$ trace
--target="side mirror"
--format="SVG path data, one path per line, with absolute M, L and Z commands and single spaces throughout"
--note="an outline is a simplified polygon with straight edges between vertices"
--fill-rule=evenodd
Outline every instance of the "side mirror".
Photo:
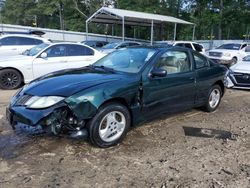
M 44 59 L 48 57 L 46 56 L 48 56 L 46 52 L 44 52 L 39 56 Z
M 151 71 L 150 76 L 153 77 L 166 77 L 167 75 L 167 71 L 165 69 L 159 68 L 155 68 Z

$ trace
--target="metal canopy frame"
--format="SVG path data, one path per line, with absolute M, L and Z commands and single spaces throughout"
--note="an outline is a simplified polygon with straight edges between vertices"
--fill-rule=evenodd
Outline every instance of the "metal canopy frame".
M 194 41 L 195 33 L 195 24 L 173 17 L 155 14 L 146 13 L 119 9 L 110 8 L 106 7 L 102 7 L 86 20 L 86 40 L 88 37 L 88 24 L 91 22 L 95 23 L 112 24 L 117 24 L 122 26 L 122 39 L 124 42 L 125 38 L 125 24 L 127 25 L 138 26 L 142 26 L 151 27 L 151 45 L 153 44 L 154 32 L 154 26 L 156 25 L 160 25 L 165 22 L 173 23 L 174 25 L 174 41 L 176 38 L 177 24 L 180 24 L 193 25 L 193 29 L 192 38 Z

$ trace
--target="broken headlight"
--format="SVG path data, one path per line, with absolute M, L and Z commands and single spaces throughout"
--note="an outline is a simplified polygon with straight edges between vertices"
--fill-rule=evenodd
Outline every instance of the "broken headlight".
M 46 96 L 44 97 L 34 96 L 30 98 L 25 104 L 26 107 L 28 108 L 37 109 L 46 108 L 52 106 L 57 103 L 65 99 L 64 97 L 54 96 Z

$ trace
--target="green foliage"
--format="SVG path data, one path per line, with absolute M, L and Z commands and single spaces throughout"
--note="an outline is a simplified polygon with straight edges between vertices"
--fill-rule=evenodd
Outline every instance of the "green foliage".
M 23 25 L 43 27 L 60 29 L 61 27 L 66 30 L 81 31 L 85 31 L 85 20 L 104 4 L 107 5 L 111 5 L 121 9 L 125 9 L 172 16 L 192 22 L 196 24 L 196 39 L 204 39 L 206 40 L 211 38 L 220 39 L 243 39 L 245 35 L 249 35 L 250 29 L 250 24 L 249 20 L 250 16 L 250 4 L 249 0 L 233 0 L 229 1 L 223 0 L 104 0 L 6 0 L 5 7 L 2 12 L 2 17 L 3 23 Z M 173 36 L 174 24 L 168 24 L 170 23 L 155 27 L 155 40 L 172 40 Z M 126 36 L 146 39 L 150 39 L 150 28 L 126 26 Z M 121 35 L 121 30 L 120 26 L 112 26 L 96 24 L 91 24 L 90 31 L 105 34 L 110 34 Z M 177 25 L 177 40 L 190 40 L 192 36 L 192 26 Z M 61 17 L 64 22 L 60 24 L 60 9 L 61 11 Z

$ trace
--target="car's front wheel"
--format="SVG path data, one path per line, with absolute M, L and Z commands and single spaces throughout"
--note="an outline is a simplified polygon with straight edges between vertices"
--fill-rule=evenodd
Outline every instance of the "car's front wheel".
M 207 102 L 205 108 L 205 109 L 207 112 L 211 112 L 215 111 L 218 107 L 220 103 L 222 95 L 222 91 L 220 86 L 218 85 L 214 85 L 210 90 L 208 95 Z
M 107 103 L 100 108 L 95 116 L 88 124 L 88 125 L 90 140 L 93 144 L 99 147 L 105 148 L 108 147 L 118 144 L 124 137 L 129 129 L 131 123 L 131 119 L 130 114 L 128 110 L 124 105 L 117 103 Z
M 22 75 L 17 71 L 13 69 L 2 69 L 4 70 L 0 70 L 0 88 L 3 89 L 16 89 L 20 87 L 22 83 Z

